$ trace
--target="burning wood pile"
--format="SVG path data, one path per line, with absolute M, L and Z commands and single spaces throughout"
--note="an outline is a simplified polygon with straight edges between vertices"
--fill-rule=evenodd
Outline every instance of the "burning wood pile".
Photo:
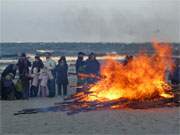
M 141 109 L 163 107 L 167 107 L 179 106 L 179 86 L 174 92 L 171 85 L 166 81 L 166 74 L 168 70 L 171 74 L 174 68 L 174 64 L 172 60 L 172 50 L 169 44 L 165 44 L 155 43 L 153 44 L 155 51 L 155 53 L 151 55 L 148 55 L 142 52 L 138 54 L 133 58 L 129 60 L 126 64 L 120 62 L 114 59 L 117 56 L 107 56 L 107 58 L 101 67 L 100 74 L 100 78 L 96 83 L 91 85 L 83 91 L 70 96 L 71 97 L 66 98 L 64 102 L 59 103 L 55 103 L 56 106 L 42 109 L 39 108 L 39 112 L 42 112 L 50 110 L 57 111 L 66 111 L 68 115 L 74 114 L 80 112 L 85 112 L 94 110 L 113 109 L 121 109 L 126 108 Z M 34 109 L 29 109 L 29 113 L 38 112 Z M 27 112 L 28 114 L 28 109 L 19 112 L 19 114 Z
M 162 98 L 162 97 L 151 99 L 153 100 L 146 100 L 142 101 L 138 100 L 129 100 L 126 98 L 122 98 L 106 101 L 85 101 L 80 101 L 81 96 L 74 97 L 70 97 L 73 99 L 68 99 L 68 100 L 62 103 L 55 103 L 56 106 L 62 111 L 66 111 L 68 115 L 70 115 L 81 112 L 95 111 L 100 110 L 104 110 L 111 109 L 109 110 L 120 109 L 130 108 L 133 109 L 142 109 L 155 108 L 166 107 L 170 107 L 179 106 L 179 95 L 175 95 L 177 96 L 174 98 Z M 86 94 L 88 93 L 83 93 Z

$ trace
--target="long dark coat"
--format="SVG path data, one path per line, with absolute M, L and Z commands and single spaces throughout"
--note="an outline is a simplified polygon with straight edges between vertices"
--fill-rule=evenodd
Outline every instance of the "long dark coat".
M 59 84 L 68 84 L 68 72 L 67 74 L 68 70 L 68 65 L 66 64 L 62 65 L 58 64 L 55 68 L 56 78 L 56 82 Z

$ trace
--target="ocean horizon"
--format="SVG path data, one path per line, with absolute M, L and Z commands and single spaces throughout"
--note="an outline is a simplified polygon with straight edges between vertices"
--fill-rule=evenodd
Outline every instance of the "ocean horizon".
M 108 53 L 114 52 L 118 54 L 127 54 L 132 55 L 139 52 L 139 51 L 143 50 L 149 53 L 152 53 L 153 51 L 152 43 L 150 42 L 138 43 L 134 43 L 106 42 L 1 42 L 0 45 L 0 55 L 1 59 L 3 57 L 16 55 L 23 52 L 26 53 L 31 53 L 36 54 L 38 53 L 37 50 L 49 50 L 53 51 L 53 54 L 57 56 L 58 55 L 64 55 L 73 56 L 77 55 L 78 52 L 81 51 L 88 54 L 88 53 L 93 52 L 102 55 Z M 176 52 L 180 51 L 180 43 L 167 43 L 170 44 L 172 47 L 174 51 L 175 49 L 174 53 L 176 54 Z M 32 47 L 33 45 L 33 49 Z

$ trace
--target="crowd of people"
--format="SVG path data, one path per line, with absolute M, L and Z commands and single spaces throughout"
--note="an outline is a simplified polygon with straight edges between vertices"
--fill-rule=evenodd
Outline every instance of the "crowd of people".
M 11 64 L 7 66 L 4 70 L 1 75 L 1 96 L 3 100 L 22 99 L 27 99 L 30 97 L 38 97 L 36 96 L 45 97 L 54 97 L 57 95 L 65 97 L 67 96 L 67 90 L 69 82 L 68 79 L 68 65 L 66 61 L 66 57 L 65 56 L 61 56 L 56 65 L 56 63 L 52 58 L 50 53 L 46 53 L 46 60 L 43 62 L 40 57 L 41 56 L 36 55 L 35 60 L 31 63 L 28 58 L 27 58 L 25 53 L 22 53 L 16 64 Z M 96 59 L 94 52 L 89 55 L 87 60 L 83 60 L 85 55 L 83 52 L 79 52 L 77 60 L 75 65 L 76 71 L 75 75 L 77 75 L 77 92 L 81 91 L 82 89 L 83 88 L 79 86 L 83 86 L 86 83 L 94 83 L 96 80 L 96 78 L 87 77 L 85 78 L 78 75 L 80 74 L 86 74 L 86 75 L 90 74 L 99 75 L 100 65 L 99 63 Z
M 69 81 L 68 80 L 68 74 L 72 74 L 77 76 L 77 84 L 75 88 L 79 92 L 85 89 L 90 84 L 95 83 L 98 79 L 99 74 L 100 70 L 100 64 L 96 58 L 95 53 L 90 53 L 87 60 L 84 60 L 85 53 L 79 51 L 75 66 L 76 73 L 72 73 L 68 72 L 68 65 L 66 61 L 66 56 L 61 56 L 57 64 L 52 58 L 50 53 L 46 53 L 46 60 L 43 62 L 40 57 L 41 56 L 36 55 L 34 61 L 31 63 L 27 58 L 25 53 L 22 53 L 16 64 L 11 64 L 7 66 L 4 70 L 1 75 L 0 87 L 1 97 L 3 100 L 20 99 L 27 99 L 30 97 L 38 97 L 36 96 L 45 97 L 54 97 L 58 95 L 61 96 L 66 97 L 67 95 Z M 175 60 L 176 67 L 174 70 L 173 74 L 170 74 L 170 79 L 172 84 L 177 86 L 180 82 L 180 72 L 179 59 Z M 125 58 L 124 65 L 133 60 L 133 56 L 128 56 Z

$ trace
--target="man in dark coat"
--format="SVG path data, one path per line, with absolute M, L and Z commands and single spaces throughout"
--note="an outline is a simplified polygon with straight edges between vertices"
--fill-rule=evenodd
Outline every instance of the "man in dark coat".
M 81 71 L 81 67 L 85 65 L 84 56 L 85 54 L 83 52 L 79 52 L 78 54 L 78 58 L 77 58 L 75 66 L 76 66 L 76 73 L 82 72 Z
M 25 52 L 24 54 L 23 52 L 21 56 L 19 59 L 17 64 L 19 72 L 19 77 L 23 85 L 24 90 L 23 93 L 23 97 L 24 99 L 28 99 L 29 95 L 29 68 L 31 65 L 31 63 L 26 56 Z
M 100 71 L 100 63 L 98 62 L 94 53 L 92 53 L 88 56 L 90 57 L 86 60 L 86 73 L 88 74 L 92 74 L 98 76 Z M 89 77 L 88 79 L 87 77 L 87 83 L 94 83 L 98 80 L 97 79 Z
M 23 78 L 28 75 L 26 74 L 29 74 L 29 68 L 31 65 L 31 63 L 26 56 L 25 52 L 24 54 L 23 52 L 21 56 L 19 59 L 17 64 L 19 72 L 19 77 L 22 78 Z
M 68 66 L 66 60 L 66 59 L 63 55 L 58 62 L 58 64 L 55 68 L 56 77 L 56 81 L 58 88 L 58 95 L 60 96 L 62 95 L 61 88 L 62 86 L 63 88 L 63 96 L 67 96 L 67 92 L 68 78 L 67 71 L 68 73 Z
M 85 83 L 85 78 L 80 77 L 79 74 L 84 73 L 85 73 L 86 65 L 85 66 L 84 55 L 86 55 L 82 52 L 79 52 L 78 54 L 78 58 L 77 58 L 75 66 L 76 66 L 77 81 L 77 92 L 83 91 L 81 90 L 83 89 L 78 87 L 82 87 Z
M 171 83 L 175 85 L 176 85 L 180 84 L 180 59 L 178 58 L 176 59 L 175 60 L 175 67 L 174 71 L 172 75 L 170 75 Z

